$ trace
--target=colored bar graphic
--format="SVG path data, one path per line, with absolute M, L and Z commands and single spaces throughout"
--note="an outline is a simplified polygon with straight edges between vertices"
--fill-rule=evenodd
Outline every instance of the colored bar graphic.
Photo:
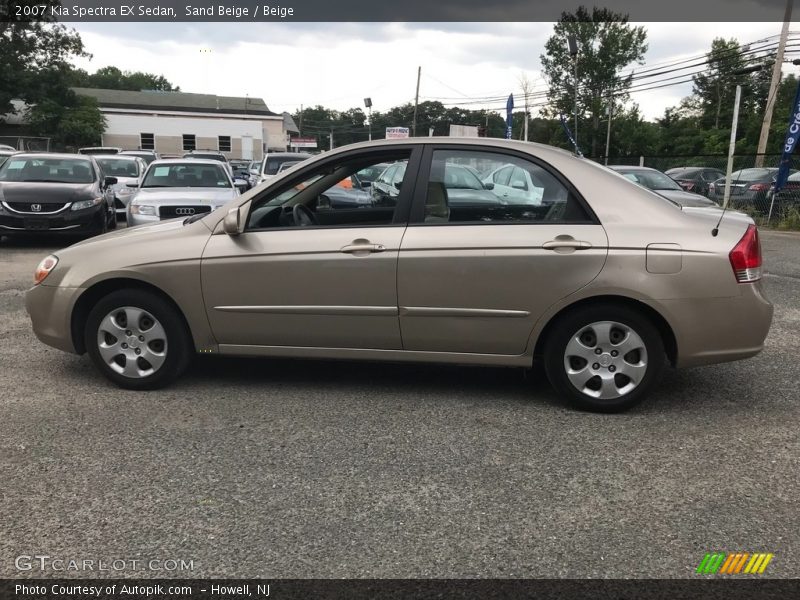
M 759 553 L 751 554 L 747 552 L 726 553 L 718 552 L 706 553 L 697 568 L 695 573 L 702 574 L 763 574 L 767 566 L 775 555 L 771 553 Z

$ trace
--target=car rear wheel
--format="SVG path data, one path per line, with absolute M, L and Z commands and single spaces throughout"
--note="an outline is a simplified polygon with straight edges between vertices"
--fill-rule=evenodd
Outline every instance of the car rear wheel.
M 626 410 L 643 401 L 660 379 L 666 362 L 663 340 L 658 330 L 646 316 L 631 308 L 609 304 L 584 307 L 567 314 L 557 322 L 548 338 L 545 350 L 545 366 L 548 378 L 556 391 L 579 409 L 607 413 Z
M 177 378 L 189 364 L 193 352 L 191 338 L 184 324 L 183 318 L 171 304 L 156 294 L 141 290 L 127 289 L 114 292 L 100 300 L 89 313 L 84 332 L 87 351 L 98 369 L 109 379 L 121 387 L 132 389 L 155 389 L 165 386 Z

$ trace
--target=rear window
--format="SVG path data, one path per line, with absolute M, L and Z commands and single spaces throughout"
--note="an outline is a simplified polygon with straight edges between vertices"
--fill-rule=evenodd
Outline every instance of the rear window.
M 214 164 L 154 164 L 147 170 L 142 186 L 144 188 L 171 187 L 195 187 L 218 188 L 230 188 L 231 184 L 222 165 Z
M 745 169 L 733 172 L 731 176 L 732 180 L 747 181 L 751 181 L 769 177 L 777 170 L 775 169 L 749 168 L 751 169 Z
M 0 181 L 17 182 L 40 182 L 85 184 L 94 182 L 94 170 L 91 163 L 87 160 L 76 159 L 36 158 L 24 158 L 12 157 L 0 166 Z
M 129 160 L 117 158 L 111 158 L 101 157 L 96 159 L 104 174 L 108 176 L 135 178 L 139 176 L 139 163 L 135 160 Z

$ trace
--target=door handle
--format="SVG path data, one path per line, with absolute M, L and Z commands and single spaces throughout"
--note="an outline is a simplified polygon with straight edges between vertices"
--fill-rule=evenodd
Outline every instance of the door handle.
M 385 246 L 380 244 L 373 244 L 361 241 L 355 241 L 358 243 L 353 243 L 345 246 L 340 249 L 340 252 L 354 254 L 365 254 L 381 252 L 386 250 Z
M 557 236 L 556 238 L 542 244 L 542 248 L 549 250 L 556 250 L 556 251 L 564 249 L 581 250 L 585 250 L 591 248 L 592 246 L 591 242 L 576 240 L 570 236 Z

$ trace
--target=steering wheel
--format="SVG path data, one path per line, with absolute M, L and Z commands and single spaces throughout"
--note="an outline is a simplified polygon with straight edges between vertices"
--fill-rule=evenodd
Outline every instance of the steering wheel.
M 315 216 L 311 210 L 301 203 L 294 206 L 292 214 L 293 216 L 294 224 L 301 227 L 312 226 L 317 224 Z

